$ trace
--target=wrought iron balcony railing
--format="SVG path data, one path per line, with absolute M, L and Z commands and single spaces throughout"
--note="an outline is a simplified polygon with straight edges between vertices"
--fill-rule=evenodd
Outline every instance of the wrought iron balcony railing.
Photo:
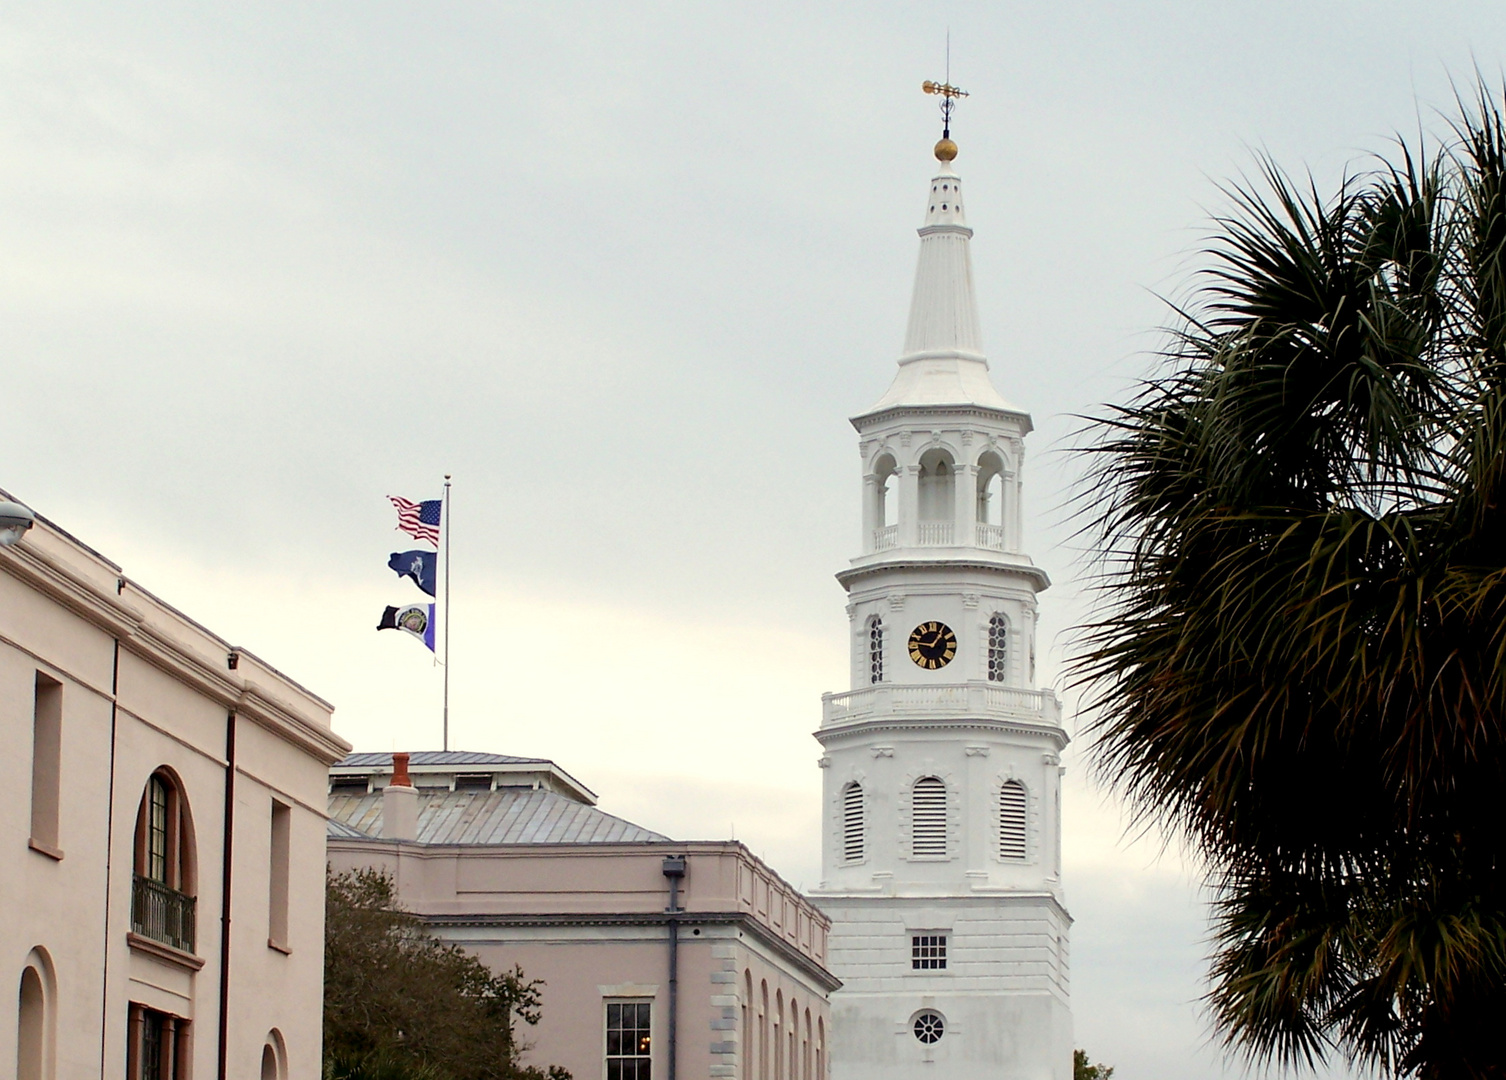
M 192 954 L 195 948 L 196 899 L 157 881 L 133 874 L 132 929 L 136 934 Z

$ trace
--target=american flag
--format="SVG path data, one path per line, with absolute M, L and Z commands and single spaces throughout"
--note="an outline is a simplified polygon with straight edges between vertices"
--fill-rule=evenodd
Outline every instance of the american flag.
M 389 500 L 397 511 L 399 520 L 397 528 L 420 540 L 425 540 L 438 547 L 442 500 L 428 500 L 416 503 L 400 497 L 388 496 Z

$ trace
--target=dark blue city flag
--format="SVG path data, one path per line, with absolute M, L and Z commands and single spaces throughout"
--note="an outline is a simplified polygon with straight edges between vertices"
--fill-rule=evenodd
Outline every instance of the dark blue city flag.
M 431 652 L 435 650 L 434 604 L 410 604 L 399 607 L 390 606 L 386 607 L 377 628 L 378 630 L 393 629 L 402 630 L 421 640 Z
M 424 592 L 432 597 L 436 596 L 437 552 L 414 550 L 391 554 L 388 566 L 400 576 L 408 577 Z

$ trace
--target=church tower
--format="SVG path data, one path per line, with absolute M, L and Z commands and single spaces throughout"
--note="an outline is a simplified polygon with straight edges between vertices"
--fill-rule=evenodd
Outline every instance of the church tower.
M 851 691 L 824 695 L 821 729 L 823 784 L 823 881 L 812 897 L 833 920 L 828 963 L 845 984 L 833 997 L 832 1079 L 1071 1080 L 1072 1034 L 1068 984 L 1068 916 L 1061 883 L 1060 753 L 1067 741 L 1057 697 L 1035 683 L 1037 596 L 1050 581 L 1021 549 L 1022 471 L 1031 418 L 995 390 L 981 346 L 963 196 L 948 124 L 930 181 L 905 345 L 893 383 L 877 403 L 854 419 L 862 462 L 862 552 L 837 577 L 849 595 Z M 928 83 L 947 115 L 960 90 Z

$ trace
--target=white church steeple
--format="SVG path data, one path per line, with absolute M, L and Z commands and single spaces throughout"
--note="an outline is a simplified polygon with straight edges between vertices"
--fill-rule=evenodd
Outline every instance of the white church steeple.
M 965 223 L 960 180 L 948 160 L 941 160 L 939 173 L 932 180 L 925 220 L 919 232 L 922 239 L 903 354 L 907 360 L 931 357 L 983 359 L 968 243 L 973 231 Z
M 833 997 L 832 1080 L 920 1080 L 936 1062 L 951 1080 L 1068 1080 L 1072 1069 L 1067 937 L 1060 857 L 1060 752 L 1067 742 L 1055 693 L 1036 686 L 1037 596 L 1050 582 L 1022 551 L 1022 473 L 1030 416 L 1006 402 L 992 383 L 982 345 L 961 182 L 952 165 L 958 150 L 948 130 L 934 152 L 940 166 L 930 183 L 905 343 L 892 385 L 873 407 L 853 419 L 863 463 L 862 550 L 837 577 L 849 595 L 851 690 L 824 695 L 819 741 L 823 749 L 823 874 L 814 898 L 831 917 L 830 966 L 845 984 Z M 943 94 L 946 116 L 961 91 L 928 82 L 927 91 Z
M 966 222 L 961 179 L 953 168 L 958 146 L 949 138 L 943 138 L 934 150 L 940 168 L 931 181 L 923 224 L 918 231 L 921 239 L 903 351 L 893 383 L 870 413 L 899 405 L 974 404 L 1016 413 L 992 384 L 982 344 L 969 245 L 973 232 Z

